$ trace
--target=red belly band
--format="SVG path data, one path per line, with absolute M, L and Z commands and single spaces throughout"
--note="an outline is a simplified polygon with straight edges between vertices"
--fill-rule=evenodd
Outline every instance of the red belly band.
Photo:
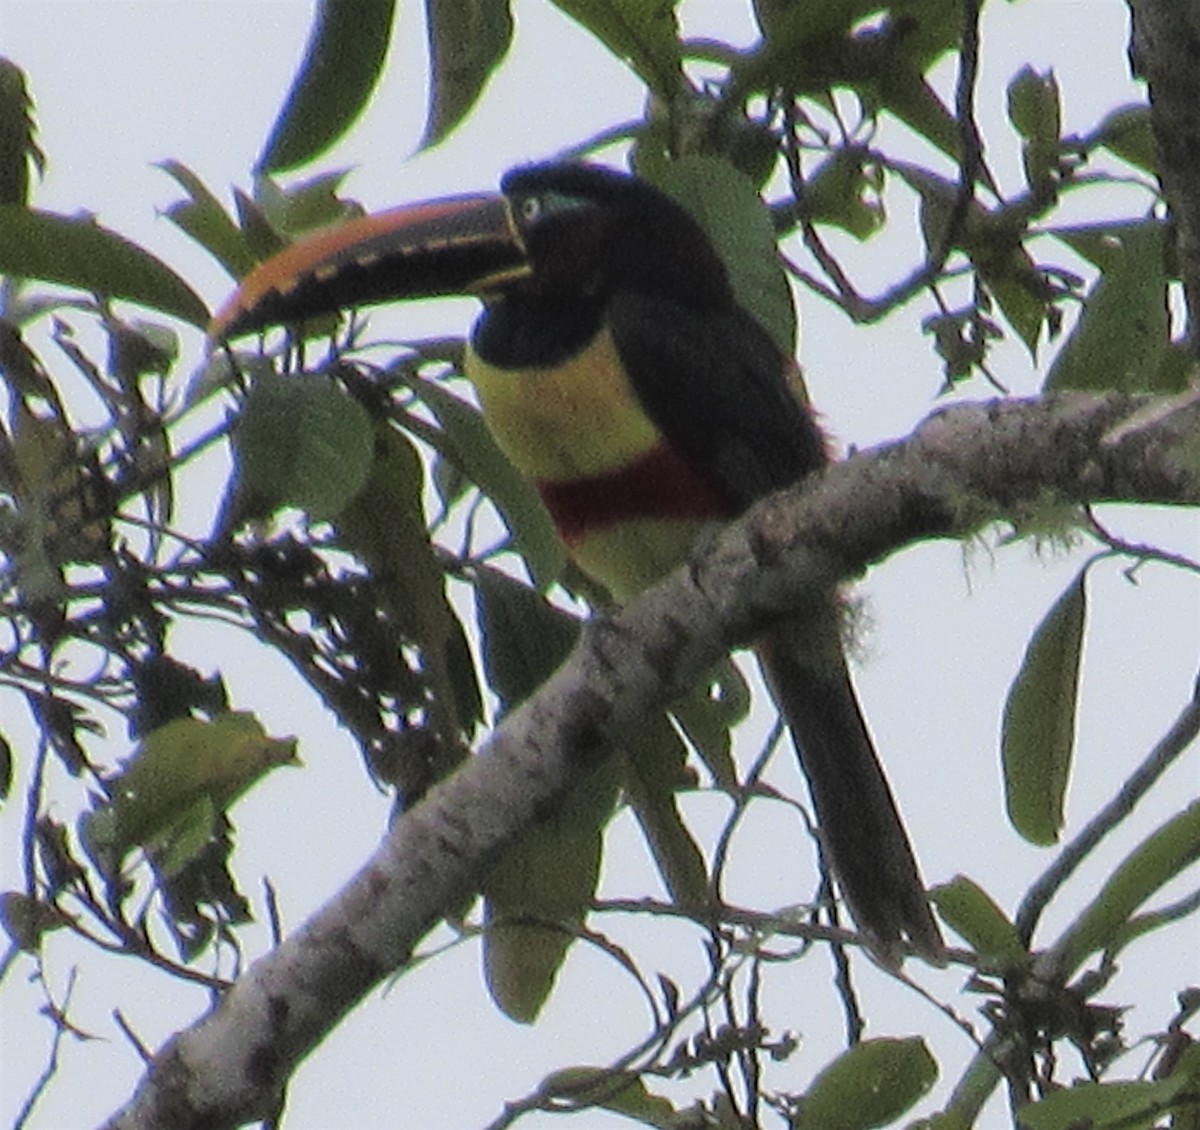
M 590 534 L 631 519 L 704 520 L 732 517 L 733 509 L 725 498 L 704 475 L 697 471 L 664 441 L 629 464 L 601 474 L 567 481 L 539 480 L 536 485 L 560 535 L 568 546 L 577 544 Z

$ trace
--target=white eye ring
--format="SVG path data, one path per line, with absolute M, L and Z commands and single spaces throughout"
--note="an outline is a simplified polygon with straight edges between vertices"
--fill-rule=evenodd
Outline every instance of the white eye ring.
M 522 220 L 526 222 L 532 222 L 537 220 L 541 214 L 542 210 L 542 201 L 537 197 L 530 196 L 521 200 L 519 208 Z

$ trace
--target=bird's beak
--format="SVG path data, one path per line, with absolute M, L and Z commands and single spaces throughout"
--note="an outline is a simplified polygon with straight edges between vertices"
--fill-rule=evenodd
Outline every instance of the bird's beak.
M 209 329 L 210 341 L 221 341 L 273 325 L 295 325 L 307 319 L 352 306 L 439 295 L 482 294 L 531 273 L 527 252 L 508 200 L 503 195 L 487 194 L 454 197 L 406 206 L 351 220 L 292 245 L 254 269 L 213 319 Z

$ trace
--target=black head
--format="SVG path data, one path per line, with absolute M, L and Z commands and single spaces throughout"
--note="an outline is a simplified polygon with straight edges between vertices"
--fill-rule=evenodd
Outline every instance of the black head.
M 532 273 L 517 286 L 560 294 L 570 290 L 586 296 L 611 289 L 642 290 L 698 308 L 728 309 L 734 302 L 725 267 L 699 224 L 680 203 L 648 183 L 630 175 L 587 163 L 549 163 L 518 167 L 505 175 L 500 185 L 525 244 Z

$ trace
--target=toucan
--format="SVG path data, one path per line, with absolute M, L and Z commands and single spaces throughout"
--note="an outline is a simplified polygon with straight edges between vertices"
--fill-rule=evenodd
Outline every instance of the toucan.
M 573 561 L 623 602 L 681 563 L 704 525 L 736 516 L 759 498 L 817 472 L 829 459 L 825 435 L 795 393 L 795 362 L 735 296 L 728 270 L 701 226 L 680 203 L 642 179 L 595 164 L 572 162 L 522 166 L 503 176 L 500 193 L 454 197 L 363 216 L 293 245 L 253 270 L 215 318 L 209 336 L 216 341 L 362 304 L 453 294 L 477 295 L 484 307 L 469 337 L 464 368 L 499 447 L 536 486 Z M 776 625 L 754 644 L 770 690 L 788 725 L 811 792 L 821 844 L 842 895 L 873 953 L 894 966 L 908 946 L 934 961 L 945 953 L 914 855 L 853 688 L 842 645 L 836 599 L 826 607 Z

